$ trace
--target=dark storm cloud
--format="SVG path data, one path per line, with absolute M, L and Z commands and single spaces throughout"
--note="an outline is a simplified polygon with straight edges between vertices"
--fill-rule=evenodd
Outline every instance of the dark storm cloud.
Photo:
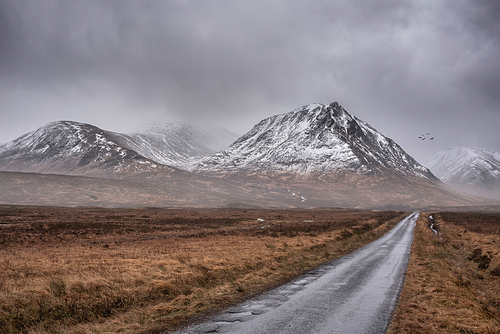
M 6 141 L 52 120 L 71 119 L 89 122 L 108 129 L 120 131 L 156 119 L 167 121 L 214 122 L 241 133 L 263 118 L 291 110 L 309 102 L 328 103 L 336 99 L 351 112 L 396 141 L 419 160 L 451 145 L 482 146 L 500 151 L 500 141 L 495 128 L 499 121 L 500 93 L 500 30 L 498 1 L 475 0 L 407 1 L 394 0 L 320 1 L 217 1 L 47 0 L 43 1 L 5 0 L 0 4 L 0 108 L 2 115 L 1 141 Z M 432 146 L 417 141 L 416 136 L 425 131 L 439 132 Z
M 464 67 L 462 75 L 460 79 L 467 89 L 473 90 L 485 98 L 485 102 L 492 103 L 492 107 L 499 111 L 500 107 L 500 63 L 499 59 L 500 41 L 500 2 L 493 0 L 479 0 L 470 8 L 464 8 L 464 30 L 469 31 L 472 35 L 470 48 L 477 57 L 475 62 L 473 62 Z
M 298 11 L 295 16 L 285 5 L 266 6 L 268 12 L 262 13 L 258 6 L 241 3 L 236 6 L 231 2 L 154 2 L 116 1 L 112 2 L 90 1 L 53 1 L 31 6 L 18 2 L 10 8 L 12 31 L 19 31 L 8 43 L 16 49 L 3 67 L 4 72 L 12 75 L 11 79 L 29 85 L 42 85 L 51 89 L 59 85 L 85 86 L 95 81 L 102 81 L 113 86 L 140 105 L 144 103 L 162 104 L 168 109 L 189 114 L 198 114 L 201 108 L 209 112 L 232 112 L 237 105 L 245 105 L 249 101 L 283 97 L 292 93 L 285 83 L 293 81 L 302 70 L 297 54 L 298 41 L 293 43 L 294 30 L 302 25 Z

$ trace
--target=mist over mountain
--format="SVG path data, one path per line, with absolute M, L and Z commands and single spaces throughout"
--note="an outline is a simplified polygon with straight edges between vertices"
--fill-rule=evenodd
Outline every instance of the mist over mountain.
M 195 127 L 187 124 L 171 123 L 165 123 L 150 125 L 128 134 L 114 134 L 121 139 L 118 141 L 124 146 L 134 150 L 144 157 L 165 165 L 173 166 L 178 168 L 185 169 L 196 160 L 222 150 L 235 141 L 240 136 L 232 132 L 222 128 L 208 127 Z
M 500 198 L 500 153 L 488 149 L 464 147 L 453 147 L 436 153 L 427 164 L 429 168 L 438 178 L 447 184 L 461 190 L 480 195 L 489 197 Z

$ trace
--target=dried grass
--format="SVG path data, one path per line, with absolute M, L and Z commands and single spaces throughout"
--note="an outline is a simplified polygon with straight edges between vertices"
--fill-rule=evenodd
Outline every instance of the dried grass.
M 0 332 L 5 333 L 143 333 L 171 329 L 195 317 L 236 302 L 288 280 L 307 270 L 351 251 L 377 238 L 398 222 L 404 213 L 339 210 L 244 210 L 78 209 L 15 207 L 0 207 L 0 222 L 14 225 L 1 227 L 0 246 Z M 265 222 L 256 221 L 264 216 Z
M 388 333 L 499 333 L 500 323 L 500 277 L 493 275 L 491 269 L 483 269 L 470 257 L 474 250 L 480 248 L 492 257 L 492 268 L 498 264 L 500 248 L 500 234 L 498 234 L 498 225 L 497 215 L 444 213 L 433 213 L 434 221 L 440 232 L 437 236 L 429 228 L 429 214 L 422 213 L 417 223 L 405 284 L 391 325 Z M 474 221 L 481 221 L 476 225 Z

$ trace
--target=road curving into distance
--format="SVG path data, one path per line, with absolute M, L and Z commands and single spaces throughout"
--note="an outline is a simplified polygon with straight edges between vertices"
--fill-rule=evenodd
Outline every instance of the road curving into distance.
M 404 276 L 408 263 L 414 228 L 419 212 L 415 212 L 403 220 L 384 236 L 354 252 L 322 266 L 291 282 L 258 297 L 247 301 L 204 323 L 181 330 L 178 334 L 207 333 L 264 334 L 302 334 L 365 333 L 370 334 L 385 333 L 396 305 L 398 296 L 404 280 Z

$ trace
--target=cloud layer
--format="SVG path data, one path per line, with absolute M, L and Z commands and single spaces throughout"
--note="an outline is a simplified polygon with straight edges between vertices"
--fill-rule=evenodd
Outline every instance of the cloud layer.
M 289 111 L 311 102 L 327 103 L 337 100 L 350 112 L 395 140 L 409 153 L 422 162 L 438 150 L 453 146 L 478 146 L 500 151 L 500 38 L 500 4 L 497 0 L 355 1 L 220 1 L 50 0 L 36 2 L 25 0 L 8 0 L 0 3 L 0 142 L 11 140 L 50 121 L 66 119 L 88 122 L 106 129 L 124 131 L 154 120 L 217 124 L 243 134 L 262 118 Z M 432 143 L 419 141 L 417 137 L 423 132 L 432 132 L 436 138 Z

